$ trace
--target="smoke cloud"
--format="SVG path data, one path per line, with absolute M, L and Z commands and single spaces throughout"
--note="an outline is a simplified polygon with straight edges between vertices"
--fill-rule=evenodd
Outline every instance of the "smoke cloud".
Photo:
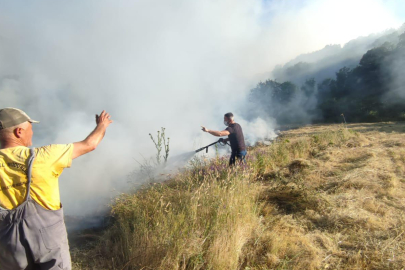
M 116 195 L 137 166 L 136 160 L 154 155 L 156 151 L 148 136 L 164 126 L 171 140 L 172 157 L 214 141 L 212 137 L 200 131 L 200 124 L 212 129 L 223 129 L 223 114 L 230 111 L 237 115 L 236 121 L 241 123 L 249 140 L 255 140 L 274 135 L 272 128 L 274 123 L 263 117 L 248 122 L 242 118 L 248 90 L 269 76 L 275 65 L 283 63 L 302 53 L 319 49 L 330 43 L 343 43 L 355 37 L 399 26 L 401 22 L 392 5 L 379 0 L 275 1 L 244 0 L 196 1 L 165 0 L 115 1 L 49 1 L 0 1 L 0 107 L 18 107 L 42 122 L 34 128 L 34 146 L 56 143 L 68 143 L 84 139 L 94 127 L 94 114 L 106 109 L 112 116 L 114 122 L 109 129 L 104 140 L 96 151 L 73 161 L 72 168 L 64 172 L 60 179 L 62 201 L 68 214 L 83 215 L 105 207 L 105 198 Z

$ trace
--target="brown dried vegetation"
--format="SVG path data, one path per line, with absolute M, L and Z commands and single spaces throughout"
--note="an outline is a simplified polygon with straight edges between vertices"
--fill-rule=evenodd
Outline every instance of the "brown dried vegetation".
M 159 184 L 119 198 L 113 208 L 113 214 L 116 220 L 88 249 L 75 250 L 74 255 L 76 269 L 244 269 L 404 269 L 405 261 L 405 147 L 405 123 L 378 123 L 374 124 L 332 125 L 314 125 L 284 132 L 273 145 L 253 147 L 249 153 L 252 158 L 247 169 L 227 172 L 216 171 L 207 175 L 195 176 L 195 171 L 211 165 L 203 164 L 173 177 L 170 183 Z

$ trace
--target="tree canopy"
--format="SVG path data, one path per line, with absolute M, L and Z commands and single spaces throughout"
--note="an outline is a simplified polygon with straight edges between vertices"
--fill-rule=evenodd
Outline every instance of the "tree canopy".
M 398 43 L 386 42 L 377 47 L 370 49 L 364 54 L 356 67 L 351 68 L 343 66 L 335 73 L 335 77 L 318 82 L 313 78 L 308 78 L 300 87 L 290 81 L 280 82 L 269 80 L 260 83 L 250 91 L 250 101 L 254 106 L 256 112 L 264 113 L 269 116 L 274 118 L 281 124 L 317 122 L 342 122 L 341 113 L 345 115 L 348 121 L 355 122 L 385 121 L 392 120 L 405 120 L 405 33 L 398 35 Z M 288 70 L 291 73 L 296 72 L 298 76 L 302 76 L 302 69 L 306 67 L 306 63 L 302 63 Z

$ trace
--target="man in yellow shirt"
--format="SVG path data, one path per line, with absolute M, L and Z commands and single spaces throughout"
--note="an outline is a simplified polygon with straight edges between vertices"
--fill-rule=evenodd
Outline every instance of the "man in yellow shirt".
M 56 269 L 71 270 L 71 264 L 66 229 L 63 218 L 63 210 L 60 202 L 58 178 L 64 169 L 71 166 L 72 160 L 95 149 L 104 136 L 107 128 L 112 121 L 109 114 L 103 111 L 100 116 L 96 115 L 96 127 L 87 138 L 79 142 L 63 145 L 50 145 L 33 149 L 28 148 L 32 143 L 33 130 L 32 123 L 39 123 L 30 118 L 27 114 L 17 108 L 5 108 L 0 110 L 0 270 L 35 269 Z

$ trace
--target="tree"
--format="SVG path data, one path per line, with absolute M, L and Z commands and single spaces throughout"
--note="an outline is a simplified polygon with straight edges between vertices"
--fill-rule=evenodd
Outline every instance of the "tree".
M 308 97 L 312 96 L 316 94 L 317 87 L 316 82 L 314 78 L 310 78 L 312 79 L 307 79 L 301 88 L 301 89 L 306 97 Z
M 367 52 L 367 53 L 363 55 L 362 59 L 360 61 L 360 67 L 365 70 L 370 71 L 378 70 L 381 66 L 385 57 L 390 54 L 391 49 L 386 46 L 381 46 L 368 51 Z
M 397 46 L 399 48 L 405 48 L 405 32 L 403 33 L 399 36 L 399 42 Z
M 279 86 L 279 89 L 281 90 L 277 91 L 277 100 L 281 102 L 283 104 L 285 104 L 289 102 L 293 99 L 296 94 L 297 90 L 297 86 L 291 82 L 288 81 L 283 83 Z
M 351 79 L 352 71 L 351 69 L 347 67 L 342 67 L 336 74 L 336 83 L 332 85 L 331 91 L 333 96 L 334 97 L 338 99 L 346 96 L 350 94 L 352 89 L 351 84 L 352 80 Z

